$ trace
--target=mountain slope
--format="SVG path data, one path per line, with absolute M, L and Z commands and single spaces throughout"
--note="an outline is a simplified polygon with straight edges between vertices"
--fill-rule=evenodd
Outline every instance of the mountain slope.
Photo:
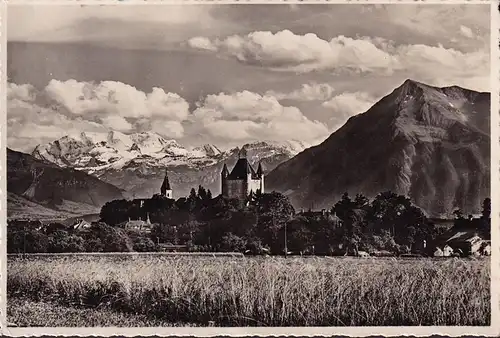
M 266 177 L 266 187 L 287 193 L 296 207 L 331 207 L 346 190 L 349 194 L 363 193 L 371 198 L 385 189 L 410 196 L 415 203 L 432 215 L 450 214 L 457 206 L 467 212 L 477 212 L 483 199 L 490 194 L 490 95 L 456 87 L 437 88 L 413 81 L 407 80 L 404 84 L 382 99 L 365 113 L 350 118 L 343 126 L 320 145 L 307 149 L 288 161 L 280 165 Z
M 106 134 L 91 133 L 83 132 L 77 136 L 66 136 L 51 143 L 37 146 L 32 153 L 34 157 L 49 163 L 54 163 L 60 166 L 77 169 L 93 175 L 126 191 L 129 197 L 146 198 L 159 191 L 165 172 L 168 167 L 170 181 L 173 187 L 175 197 L 187 196 L 191 188 L 196 188 L 200 184 L 218 194 L 220 189 L 220 172 L 225 162 L 231 167 L 237 161 L 240 148 L 234 148 L 227 151 L 222 151 L 215 146 L 207 144 L 193 149 L 187 149 L 174 140 L 168 140 L 153 132 L 146 132 L 127 135 L 113 131 Z M 246 150 L 250 162 L 254 165 L 261 161 L 267 170 L 272 170 L 280 163 L 289 159 L 306 147 L 301 142 L 291 141 L 282 144 L 274 142 L 258 142 L 242 145 Z
M 30 203 L 35 203 L 42 207 L 76 214 L 81 206 L 86 212 L 90 210 L 94 212 L 106 202 L 115 199 L 123 198 L 122 191 L 113 185 L 103 182 L 96 178 L 85 173 L 66 168 L 61 168 L 54 164 L 46 163 L 36 159 L 31 155 L 7 149 L 7 189 L 14 209 L 15 204 L 36 207 Z

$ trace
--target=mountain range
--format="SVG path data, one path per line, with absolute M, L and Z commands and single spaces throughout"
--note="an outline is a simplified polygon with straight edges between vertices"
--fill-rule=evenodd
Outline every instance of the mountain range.
M 101 205 L 110 200 L 123 198 L 122 191 L 111 184 L 103 182 L 95 177 L 71 168 L 62 168 L 54 164 L 39 160 L 28 154 L 7 149 L 7 166 L 8 218 L 20 218 L 31 217 L 35 215 L 39 218 L 57 218 L 87 213 L 87 214 L 99 212 Z
M 150 131 L 128 135 L 114 131 L 104 134 L 83 132 L 75 136 L 66 136 L 50 143 L 38 145 L 30 155 L 8 150 L 8 177 L 9 211 L 37 208 L 38 212 L 46 213 L 55 210 L 77 213 L 72 209 L 97 208 L 108 200 L 123 197 L 147 198 L 158 192 L 167 169 L 175 198 L 188 195 L 190 189 L 201 185 L 211 190 L 214 196 L 220 194 L 220 173 L 224 162 L 231 168 L 236 162 L 241 149 L 245 149 L 252 166 L 262 161 L 266 174 L 266 191 L 277 190 L 288 196 L 296 208 L 329 208 L 347 191 L 351 196 L 360 193 L 372 198 L 381 192 L 389 190 L 409 197 L 431 217 L 449 216 L 457 207 L 468 213 L 475 213 L 479 211 L 482 200 L 490 195 L 490 94 L 477 92 L 455 86 L 438 88 L 414 81 L 408 80 L 363 113 L 352 117 L 321 144 L 308 148 L 300 142 L 254 142 L 225 151 L 209 144 L 190 149 Z
M 186 148 L 174 140 L 166 139 L 155 132 L 145 132 L 127 135 L 111 130 L 108 134 L 83 132 L 79 135 L 63 137 L 48 144 L 38 145 L 32 153 L 35 158 L 67 168 L 73 168 L 94 176 L 105 182 L 112 184 L 127 192 L 127 197 L 148 198 L 159 191 L 166 169 L 176 198 L 188 195 L 190 190 L 201 185 L 212 191 L 214 195 L 220 193 L 220 173 L 225 162 L 230 167 L 235 164 L 241 149 L 245 149 L 249 160 L 254 166 L 260 161 L 267 170 L 271 170 L 284 161 L 289 159 L 306 148 L 301 142 L 295 141 L 280 143 L 267 141 L 251 143 L 225 151 L 209 144 L 190 149 Z
M 455 86 L 439 88 L 430 86 L 409 79 L 399 87 L 383 98 L 364 113 L 351 117 L 344 125 L 321 144 L 307 149 L 291 159 L 281 164 L 266 177 L 266 188 L 285 193 L 296 207 L 328 208 L 346 192 L 352 195 L 362 193 L 372 198 L 380 192 L 388 190 L 409 196 L 414 203 L 433 216 L 449 216 L 457 207 L 468 213 L 477 213 L 484 198 L 490 196 L 490 94 L 477 92 Z

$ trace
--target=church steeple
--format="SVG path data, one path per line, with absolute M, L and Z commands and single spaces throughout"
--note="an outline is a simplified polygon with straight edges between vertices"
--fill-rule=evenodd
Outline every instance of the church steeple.
M 168 198 L 172 198 L 172 190 L 169 181 L 168 174 L 167 170 L 165 170 L 165 174 L 163 182 L 161 188 L 161 195 L 166 197 Z

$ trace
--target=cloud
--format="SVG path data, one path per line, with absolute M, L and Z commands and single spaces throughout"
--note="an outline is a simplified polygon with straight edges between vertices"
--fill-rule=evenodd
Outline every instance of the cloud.
M 322 101 L 326 100 L 330 98 L 334 92 L 334 88 L 330 84 L 326 83 L 305 83 L 307 84 L 302 84 L 301 88 L 290 92 L 278 92 L 270 90 L 271 91 L 266 92 L 266 95 L 275 96 L 278 100 L 289 99 L 287 100 L 308 101 Z
M 84 131 L 103 132 L 113 130 L 129 133 L 145 131 L 153 131 L 169 138 L 181 139 L 189 143 L 200 136 L 207 137 L 210 142 L 223 146 L 229 144 L 234 145 L 257 140 L 283 141 L 296 140 L 314 144 L 324 139 L 330 133 L 325 124 L 310 120 L 296 107 L 281 105 L 277 99 L 270 95 L 261 95 L 248 91 L 226 94 L 208 95 L 198 103 L 194 111 L 190 112 L 188 103 L 177 94 L 167 93 L 162 89 L 154 87 L 150 93 L 142 92 L 131 86 L 118 82 L 106 81 L 99 83 L 79 82 L 74 80 L 62 81 L 53 80 L 41 91 L 30 85 L 8 84 L 8 145 L 24 151 L 31 151 L 37 144 L 50 142 L 63 136 L 78 134 Z
M 322 106 L 331 109 L 335 115 L 331 119 L 332 123 L 335 127 L 339 127 L 350 117 L 367 111 L 377 100 L 366 92 L 344 92 L 323 103 Z
M 217 51 L 217 47 L 213 45 L 209 38 L 203 37 L 195 37 L 190 39 L 189 38 L 188 43 L 189 47 L 197 49 L 200 49 L 212 51 Z
M 32 101 L 35 99 L 36 95 L 36 90 L 32 85 L 28 84 L 19 85 L 11 83 L 8 83 L 7 90 L 7 100 L 15 100 L 28 101 Z
M 397 72 L 407 74 L 407 77 L 418 77 L 427 81 L 431 84 L 443 78 L 449 78 L 461 83 L 466 79 L 473 76 L 487 76 L 489 72 L 489 46 L 469 52 L 462 51 L 451 48 L 446 48 L 441 45 L 433 46 L 422 44 L 403 44 L 397 45 L 392 41 L 376 37 L 363 37 L 351 38 L 343 36 L 338 36 L 328 41 L 324 40 L 313 34 L 297 35 L 287 29 L 276 33 L 265 31 L 252 32 L 246 35 L 234 35 L 221 39 L 211 39 L 200 37 L 193 38 L 187 43 L 190 47 L 200 49 L 227 57 L 234 58 L 243 63 L 262 66 L 274 70 L 283 70 L 300 72 L 327 71 L 337 72 L 342 71 L 388 75 Z
M 53 80 L 41 91 L 28 84 L 21 85 L 9 83 L 7 88 L 8 104 L 8 134 L 12 142 L 26 144 L 24 138 L 29 138 L 31 132 L 33 141 L 38 143 L 52 140 L 74 132 L 115 130 L 125 132 L 136 132 L 153 130 L 167 137 L 182 137 L 184 133 L 182 122 L 186 120 L 189 114 L 189 104 L 176 93 L 166 93 L 162 88 L 153 88 L 151 92 L 146 93 L 124 83 L 112 81 L 104 81 L 100 83 L 80 82 L 73 80 L 64 81 Z
M 376 47 L 372 42 L 366 39 L 354 39 L 340 35 L 328 41 L 319 38 L 316 34 L 310 33 L 303 35 L 297 35 L 287 29 L 274 33 L 267 31 L 256 31 L 244 36 L 234 35 L 221 39 L 210 40 L 203 37 L 195 37 L 187 41 L 188 45 L 193 48 L 212 51 L 235 58 L 241 62 L 279 69 L 284 69 L 305 72 L 320 69 L 349 68 L 365 71 L 377 69 L 390 69 L 396 61 L 393 56 Z
M 167 126 L 160 134 L 171 137 L 177 137 L 183 135 L 183 127 L 180 122 L 187 119 L 189 112 L 189 103 L 176 93 L 166 93 L 163 89 L 155 87 L 148 93 L 138 90 L 134 87 L 120 82 L 110 81 L 104 81 L 98 84 L 69 80 L 64 82 L 53 80 L 44 88 L 44 94 L 51 102 L 63 107 L 68 116 L 79 116 L 88 120 L 98 120 L 106 127 L 113 130 L 126 131 L 139 131 L 145 117 L 150 120 L 150 124 L 158 128 L 162 126 Z
M 464 36 L 468 38 L 474 38 L 474 34 L 472 30 L 469 27 L 462 25 L 460 27 L 460 33 Z
M 435 46 L 419 45 L 410 45 L 400 46 L 397 50 L 403 69 L 408 72 L 409 76 L 420 80 L 430 85 L 440 86 L 444 83 L 454 85 L 458 85 L 475 90 L 482 91 L 490 91 L 490 58 L 489 51 L 482 50 L 466 53 L 450 48 L 445 48 L 441 45 Z M 478 77 L 486 81 L 477 81 Z
M 198 103 L 199 107 L 193 112 L 192 121 L 197 132 L 208 134 L 215 140 L 236 143 L 259 140 L 284 141 L 298 139 L 304 142 L 313 144 L 324 139 L 329 133 L 327 128 L 323 123 L 309 120 L 297 107 L 282 106 L 275 97 L 268 95 L 263 96 L 249 91 L 243 91 L 232 94 L 221 93 L 216 95 L 208 95 L 203 101 Z
M 27 152 L 31 152 L 37 144 L 49 142 L 69 134 L 78 134 L 82 131 L 88 131 L 105 132 L 106 128 L 101 124 L 97 122 L 85 120 L 80 117 L 72 118 L 60 113 L 55 107 L 48 106 L 35 102 L 32 96 L 26 97 L 30 99 L 25 101 L 18 97 L 11 96 L 7 102 L 7 139 L 9 147 Z M 16 86 L 9 84 L 8 89 L 15 90 Z M 25 89 L 30 86 L 24 86 Z
M 151 30 L 157 23 L 163 28 L 171 26 L 178 28 L 183 25 L 196 25 L 203 28 L 212 27 L 217 24 L 211 17 L 210 13 L 211 5 L 204 6 L 164 5 L 131 6 L 109 5 L 72 6 L 62 5 L 41 6 L 25 4 L 9 6 L 8 39 L 18 41 L 98 41 L 104 38 L 111 39 L 122 36 L 135 35 L 136 31 L 140 31 L 145 35 L 156 32 Z M 120 28 L 126 32 L 121 34 L 115 31 L 115 26 L 120 22 L 125 23 Z M 91 27 L 97 22 L 101 27 Z

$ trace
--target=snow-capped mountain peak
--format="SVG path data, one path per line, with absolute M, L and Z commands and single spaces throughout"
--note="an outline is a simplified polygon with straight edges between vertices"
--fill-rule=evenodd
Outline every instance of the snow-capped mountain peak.
M 203 146 L 197 147 L 192 150 L 195 152 L 199 152 L 201 156 L 217 156 L 223 153 L 219 148 L 214 145 L 208 144 L 204 144 Z
M 299 141 L 276 142 L 268 141 L 262 141 L 250 143 L 224 151 L 211 144 L 206 144 L 192 148 L 187 148 L 172 139 L 166 139 L 162 136 L 153 132 L 146 132 L 127 135 L 116 131 L 111 131 L 107 133 L 91 133 L 85 132 L 75 136 L 66 136 L 47 144 L 38 145 L 32 154 L 36 158 L 57 164 L 62 167 L 74 168 L 96 176 L 127 191 L 147 196 L 155 192 L 155 180 L 163 178 L 165 168 L 169 168 L 171 175 L 171 184 L 176 185 L 176 190 L 181 196 L 194 186 L 202 184 L 213 189 L 217 189 L 220 172 L 224 162 L 230 167 L 236 163 L 241 147 L 247 151 L 247 156 L 252 165 L 262 162 L 264 166 L 270 170 L 303 150 L 305 146 Z

